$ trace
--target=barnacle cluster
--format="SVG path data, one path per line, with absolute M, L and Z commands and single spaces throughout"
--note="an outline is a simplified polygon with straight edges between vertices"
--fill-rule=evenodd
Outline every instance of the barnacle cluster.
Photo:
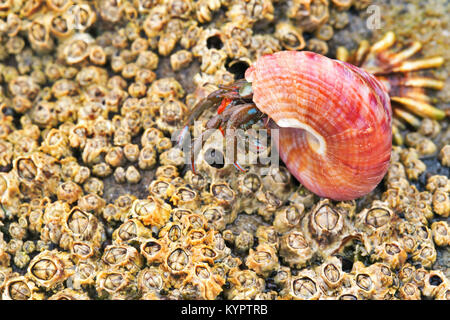
M 450 166 L 450 127 L 436 119 L 420 120 L 404 112 L 402 118 L 415 130 L 408 130 L 398 123 L 405 146 L 394 147 L 391 165 L 380 195 L 376 191 L 358 202 L 334 202 L 318 198 L 294 181 L 287 169 L 259 164 L 247 167 L 243 174 L 230 165 L 211 164 L 210 157 L 222 157 L 214 137 L 207 141 L 200 154 L 196 172 L 185 169 L 185 157 L 171 138 L 183 124 L 190 109 L 220 84 L 231 84 L 257 57 L 285 49 L 329 53 L 328 41 L 349 23 L 349 8 L 364 10 L 372 1 L 312 0 L 95 0 L 0 0 L 0 299 L 228 299 L 389 299 L 450 298 L 449 270 L 434 268 L 439 249 L 450 246 L 450 182 L 446 174 L 427 174 L 427 157 L 438 155 L 442 168 Z M 198 120 L 204 125 L 209 117 L 207 113 Z M 425 179 L 423 191 L 416 184 Z

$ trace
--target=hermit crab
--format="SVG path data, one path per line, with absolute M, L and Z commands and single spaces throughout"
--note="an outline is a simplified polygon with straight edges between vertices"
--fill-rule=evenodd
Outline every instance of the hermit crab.
M 304 186 L 318 195 L 336 200 L 348 200 L 358 198 L 372 191 L 382 179 L 388 168 L 390 158 L 392 139 L 392 114 L 389 97 L 385 86 L 369 73 L 353 65 L 328 58 L 316 53 L 304 51 L 281 51 L 258 59 L 245 73 L 245 80 L 240 80 L 230 86 L 222 86 L 193 108 L 187 124 L 180 135 L 180 141 L 184 140 L 188 125 L 208 107 L 219 106 L 218 113 L 205 124 L 208 129 L 220 129 L 227 139 L 228 130 L 236 128 L 245 128 L 259 120 L 264 120 L 265 126 L 272 131 L 278 129 L 280 139 L 276 142 L 280 156 L 289 170 Z M 194 141 L 193 155 L 201 149 L 202 144 L 210 134 L 208 130 Z M 194 157 L 191 162 L 195 171 Z M 242 169 L 236 161 L 235 166 Z

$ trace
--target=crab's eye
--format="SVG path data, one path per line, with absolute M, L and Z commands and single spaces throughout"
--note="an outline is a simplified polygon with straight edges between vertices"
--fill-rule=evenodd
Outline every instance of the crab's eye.
M 249 98 L 253 95 L 252 84 L 250 83 L 246 83 L 245 85 L 240 88 L 239 93 L 241 97 L 245 99 Z

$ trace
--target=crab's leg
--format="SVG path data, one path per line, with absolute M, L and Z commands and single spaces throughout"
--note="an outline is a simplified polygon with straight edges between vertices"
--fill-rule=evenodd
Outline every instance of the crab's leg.
M 228 93 L 228 90 L 224 89 L 219 89 L 208 95 L 208 96 L 197 103 L 190 112 L 189 116 L 185 123 L 181 132 L 177 139 L 177 145 L 182 145 L 185 138 L 189 130 L 189 126 L 193 124 L 196 119 L 207 109 L 214 107 L 220 104 L 223 99 L 223 95 Z
M 446 116 L 445 112 L 442 110 L 434 107 L 430 104 L 405 97 L 391 97 L 391 100 L 402 105 L 403 106 L 414 113 L 422 117 L 426 117 L 437 120 L 443 120 Z
M 410 98 L 414 100 L 421 101 L 427 103 L 431 101 L 430 97 L 421 91 L 411 90 L 407 90 L 404 95 L 400 94 L 401 95 L 396 94 L 395 96 L 404 96 Z
M 254 103 L 247 103 L 236 106 L 234 112 L 230 115 L 226 128 L 231 129 L 238 128 L 252 121 L 256 120 L 260 120 L 265 115 L 259 110 Z
M 341 46 L 337 48 L 336 53 L 336 59 L 341 61 L 344 62 L 350 62 L 349 59 L 349 53 L 347 49 L 345 47 Z
M 396 117 L 406 122 L 416 129 L 420 127 L 421 121 L 416 117 L 410 113 L 406 111 L 399 108 L 394 108 L 393 110 Z
M 244 172 L 245 171 L 240 165 L 237 160 L 237 137 L 235 133 L 231 137 L 225 133 L 231 129 L 235 129 L 243 126 L 253 121 L 262 119 L 265 114 L 261 113 L 254 103 L 248 103 L 237 106 L 234 111 L 231 115 L 227 123 L 226 130 L 224 130 L 224 134 L 227 140 L 231 138 L 233 139 L 233 152 L 234 166 L 239 170 Z
M 400 132 L 398 126 L 395 124 L 393 124 L 392 128 L 392 132 L 393 142 L 397 145 L 403 145 L 403 137 Z
M 358 66 L 364 61 L 370 50 L 370 45 L 368 41 L 367 40 L 363 40 L 360 44 L 357 50 L 354 55 L 353 61 L 349 61 L 351 62 Z
M 197 118 L 207 109 L 218 105 L 222 102 L 223 98 L 227 96 L 227 94 L 232 93 L 234 93 L 229 90 L 223 89 L 218 89 L 210 94 L 204 99 L 197 104 L 192 110 L 188 120 L 192 121 L 191 122 Z
M 445 86 L 443 81 L 427 77 L 413 76 L 415 77 L 405 77 L 398 75 L 387 76 L 377 76 L 378 80 L 382 81 L 385 86 L 390 89 L 392 88 L 399 87 L 427 88 L 440 90 Z
M 386 51 L 386 50 L 394 45 L 396 38 L 394 32 L 390 31 L 391 32 L 387 32 L 382 39 L 381 39 L 373 45 L 372 46 L 370 50 L 373 52 L 378 53 L 376 52 Z
M 221 98 L 224 99 L 224 98 L 227 99 L 233 100 L 240 99 L 240 96 L 238 92 L 236 91 L 231 91 L 233 92 L 228 92 L 221 95 Z
M 444 83 L 443 81 L 425 77 L 414 77 L 412 78 L 408 78 L 404 81 L 403 85 L 413 87 L 422 87 L 440 90 L 444 87 Z
M 405 61 L 396 67 L 391 70 L 394 72 L 407 72 L 419 70 L 424 69 L 439 67 L 444 63 L 444 59 L 441 57 L 433 57 L 435 58 L 419 59 L 421 60 L 411 61 Z
M 237 91 L 244 86 L 247 82 L 245 79 L 240 79 L 234 82 L 234 83 L 230 85 L 226 85 L 220 84 L 219 87 L 221 89 L 227 90 L 228 91 L 237 90 Z
M 414 42 L 405 49 L 397 53 L 393 53 L 389 58 L 389 63 L 392 65 L 396 65 L 406 60 L 411 57 L 419 51 L 420 51 L 422 47 L 421 43 L 416 41 L 417 42 Z
M 177 139 L 177 145 L 182 145 L 185 138 L 188 132 L 189 128 L 190 125 L 207 109 L 212 107 L 219 102 L 221 102 L 214 99 L 210 99 L 206 98 L 198 102 L 191 111 L 187 120 L 184 125 L 182 130 Z

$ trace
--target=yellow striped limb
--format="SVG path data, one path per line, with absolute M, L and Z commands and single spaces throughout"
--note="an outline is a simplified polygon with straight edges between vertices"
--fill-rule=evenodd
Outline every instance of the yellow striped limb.
M 400 132 L 397 126 L 395 125 L 393 125 L 392 130 L 392 136 L 393 142 L 395 145 L 399 145 L 399 146 L 403 145 L 404 142 L 403 137 Z
M 402 63 L 397 67 L 393 68 L 393 72 L 406 72 L 437 67 L 441 67 L 445 60 L 441 57 L 433 57 L 435 58 L 419 59 L 421 60 L 411 61 L 406 61 Z
M 416 87 L 422 87 L 440 90 L 444 87 L 444 82 L 440 80 L 424 77 L 415 77 L 411 78 L 406 78 L 403 84 L 403 85 L 407 86 Z
M 406 122 L 410 125 L 415 128 L 419 128 L 421 123 L 420 119 L 419 119 L 410 113 L 404 110 L 398 108 L 394 108 L 394 110 L 393 110 L 396 117 Z
M 389 48 L 392 47 L 396 40 L 396 38 L 394 32 L 390 31 L 391 32 L 387 32 L 382 39 L 375 43 L 371 48 L 371 52 L 375 52 L 376 53 L 382 51 L 384 51 Z
M 348 62 L 349 58 L 349 54 L 348 50 L 344 47 L 341 46 L 337 48 L 336 53 L 336 58 L 341 61 L 346 62 Z
M 392 65 L 396 65 L 401 62 L 411 57 L 419 51 L 421 50 L 422 46 L 420 42 L 413 42 L 409 47 L 397 53 L 392 54 L 389 58 L 389 63 Z
M 409 110 L 413 112 L 413 113 L 422 117 L 426 117 L 437 120 L 441 120 L 445 118 L 446 115 L 444 111 L 434 107 L 427 103 L 419 101 L 404 97 L 391 97 L 392 101 L 399 103 Z

